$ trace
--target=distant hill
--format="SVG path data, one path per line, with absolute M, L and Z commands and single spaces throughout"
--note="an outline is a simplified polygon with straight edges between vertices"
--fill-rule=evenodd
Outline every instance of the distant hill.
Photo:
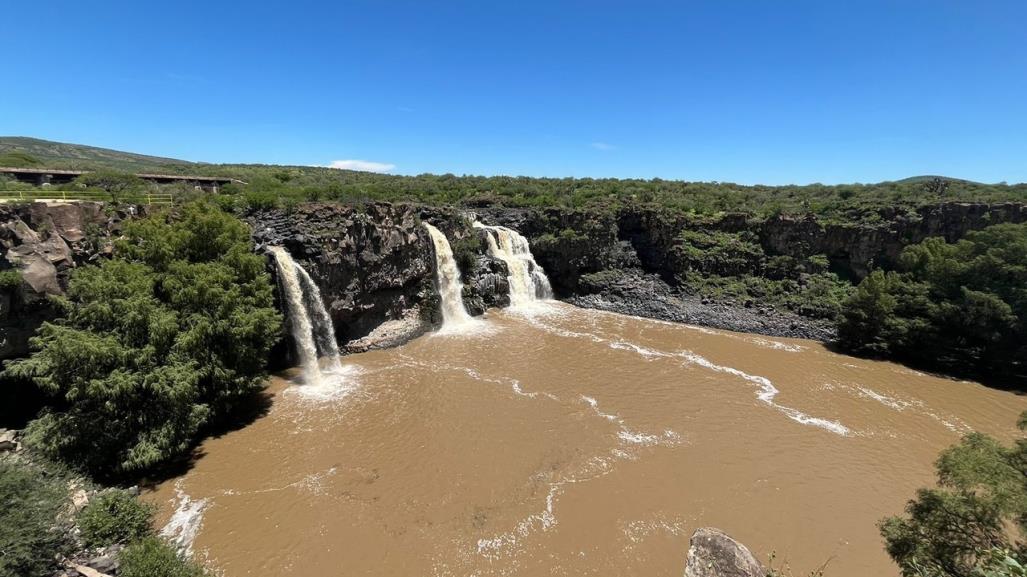
M 17 159 L 27 155 L 40 161 L 42 165 L 48 168 L 83 169 L 109 168 L 130 172 L 164 172 L 181 173 L 196 169 L 198 164 L 183 160 L 159 157 L 126 152 L 84 145 L 63 143 L 27 137 L 0 137 L 0 166 L 4 157 Z
M 896 182 L 904 184 L 913 184 L 932 181 L 937 179 L 962 183 L 973 184 L 985 184 L 979 182 L 938 175 L 922 175 L 910 177 L 896 181 Z

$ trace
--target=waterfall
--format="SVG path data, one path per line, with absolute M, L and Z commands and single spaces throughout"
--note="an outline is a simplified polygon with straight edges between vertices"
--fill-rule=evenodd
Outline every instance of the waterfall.
M 340 358 L 340 353 L 334 332 L 334 326 L 328 313 L 324 306 L 320 291 L 317 285 L 305 270 L 297 264 L 293 263 L 300 280 L 306 300 L 306 310 L 312 313 L 315 344 L 322 357 L 326 357 L 328 372 L 336 373 L 341 372 L 342 368 Z
M 296 346 L 305 381 L 308 385 L 321 385 L 325 374 L 341 372 L 338 347 L 334 335 L 334 330 L 330 317 L 324 307 L 319 290 L 306 271 L 292 259 L 288 252 L 282 247 L 269 247 L 269 251 L 274 257 L 279 274 L 291 330 Z M 323 372 L 319 364 L 319 353 L 327 358 L 328 370 Z
M 443 328 L 447 329 L 466 324 L 472 320 L 464 307 L 462 297 L 463 283 L 448 240 L 442 232 L 428 223 L 424 223 L 433 242 L 436 261 L 436 277 L 439 295 L 442 303 Z
M 508 268 L 511 305 L 520 305 L 542 299 L 550 299 L 553 295 L 550 283 L 542 268 L 535 261 L 526 238 L 514 230 L 500 226 L 488 226 L 474 221 L 473 226 L 485 231 L 490 255 L 504 261 Z

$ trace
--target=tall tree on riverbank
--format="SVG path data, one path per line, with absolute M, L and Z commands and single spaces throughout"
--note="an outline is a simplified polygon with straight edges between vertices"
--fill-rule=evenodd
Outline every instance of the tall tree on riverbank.
M 247 225 L 209 205 L 193 203 L 176 214 L 161 214 L 127 224 L 112 258 L 99 266 L 78 268 L 71 279 L 61 320 L 44 324 L 32 342 L 35 352 L 29 358 L 10 364 L 9 374 L 28 378 L 57 397 L 57 407 L 30 424 L 26 439 L 37 449 L 101 476 L 143 471 L 186 452 L 204 426 L 228 417 L 239 403 L 264 385 L 266 357 L 279 334 L 281 319 L 273 305 L 272 286 L 262 258 L 253 254 Z

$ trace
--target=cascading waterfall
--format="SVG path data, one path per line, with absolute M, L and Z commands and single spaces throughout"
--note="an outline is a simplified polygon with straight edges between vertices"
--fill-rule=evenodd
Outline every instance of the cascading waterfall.
M 486 232 L 490 255 L 505 262 L 508 269 L 511 305 L 521 305 L 538 300 L 551 299 L 553 295 L 549 280 L 541 266 L 536 263 L 530 249 L 527 239 L 516 231 L 502 226 L 489 226 L 474 221 L 473 226 Z
M 282 286 L 292 334 L 295 341 L 305 381 L 308 385 L 321 385 L 326 374 L 342 372 L 338 347 L 334 337 L 334 329 L 330 318 L 324 307 L 319 290 L 306 271 L 292 259 L 291 255 L 282 247 L 270 247 L 269 249 L 275 260 Z M 325 357 L 328 367 L 326 371 L 322 371 L 319 361 L 319 353 Z
M 315 343 L 322 357 L 324 357 L 327 365 L 327 372 L 338 373 L 342 371 L 340 353 L 334 332 L 334 326 L 328 313 L 324 306 L 320 291 L 317 285 L 305 270 L 297 264 L 296 268 L 306 299 L 306 310 L 313 313 L 312 323 Z
M 449 329 L 469 323 L 473 320 L 464 307 L 462 297 L 463 283 L 448 240 L 444 234 L 432 225 L 424 223 L 433 242 L 436 261 L 436 274 L 438 290 L 442 303 L 443 329 Z

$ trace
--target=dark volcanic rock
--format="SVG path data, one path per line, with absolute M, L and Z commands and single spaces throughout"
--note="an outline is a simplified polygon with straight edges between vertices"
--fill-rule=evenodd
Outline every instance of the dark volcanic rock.
M 358 207 L 330 204 L 304 204 L 289 212 L 279 210 L 255 212 L 245 217 L 253 228 L 253 236 L 259 251 L 277 245 L 284 246 L 317 283 L 335 327 L 337 339 L 341 346 L 366 336 L 384 322 L 409 319 L 409 311 L 418 307 L 432 291 L 434 264 L 430 241 L 412 207 L 373 203 Z M 411 337 L 428 329 L 426 325 L 412 332 Z
M 609 279 L 598 286 L 594 275 L 587 276 L 592 293 L 565 297 L 565 301 L 580 307 L 597 309 L 623 314 L 749 333 L 824 341 L 834 340 L 835 332 L 833 325 L 828 321 L 813 319 L 769 308 L 717 302 L 695 296 L 678 294 L 657 275 L 648 275 L 636 269 L 624 271 L 610 271 Z

